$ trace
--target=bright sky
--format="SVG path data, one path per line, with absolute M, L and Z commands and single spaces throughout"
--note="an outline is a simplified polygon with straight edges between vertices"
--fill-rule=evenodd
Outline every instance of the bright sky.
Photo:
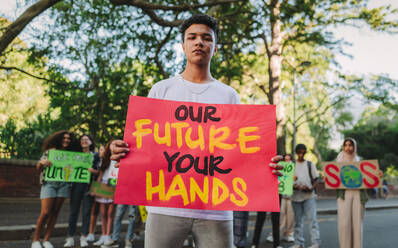
M 352 27 L 340 27 L 336 29 L 335 35 L 339 38 L 344 38 L 344 40 L 353 44 L 353 46 L 345 49 L 349 54 L 353 55 L 352 59 L 347 57 L 339 56 L 338 61 L 341 63 L 343 72 L 349 72 L 358 74 L 366 74 L 370 73 L 375 74 L 388 74 L 390 77 L 398 80 L 398 34 L 393 35 L 379 32 L 372 31 L 366 27 L 360 29 Z M 393 8 L 398 8 L 398 0 L 369 0 L 369 7 L 376 7 L 388 4 L 392 5 Z M 395 14 L 395 19 L 398 19 L 398 14 Z

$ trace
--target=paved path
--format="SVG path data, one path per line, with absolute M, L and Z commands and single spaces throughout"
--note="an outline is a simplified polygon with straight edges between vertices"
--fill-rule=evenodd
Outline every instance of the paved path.
M 9 240 L 28 240 L 30 239 L 35 227 L 36 220 L 40 212 L 40 200 L 35 198 L 0 198 L 0 241 Z M 57 222 L 56 229 L 53 235 L 55 237 L 61 237 L 65 236 L 67 226 L 69 211 L 69 202 L 67 199 L 63 206 Z M 366 206 L 367 210 L 387 209 L 392 208 L 398 208 L 398 198 L 389 198 L 385 200 L 379 199 L 375 200 L 373 199 L 368 202 Z M 336 199 L 318 199 L 317 204 L 318 214 L 336 214 Z M 255 213 L 251 214 L 251 219 L 255 218 Z M 127 219 L 123 222 L 127 224 Z

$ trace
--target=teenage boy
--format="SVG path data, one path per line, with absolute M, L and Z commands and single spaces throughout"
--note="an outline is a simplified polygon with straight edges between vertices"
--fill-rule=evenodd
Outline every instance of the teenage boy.
M 307 216 L 311 224 L 311 236 L 312 246 L 309 248 L 319 248 L 320 242 L 320 236 L 316 213 L 316 204 L 314 188 L 316 187 L 319 175 L 315 165 L 311 162 L 304 159 L 307 149 L 304 144 L 298 144 L 295 149 L 297 155 L 297 159 L 295 167 L 295 173 L 294 192 L 292 196 L 292 202 L 295 218 L 294 232 L 295 236 L 295 245 L 291 246 L 291 248 L 304 248 L 304 216 Z
M 214 104 L 239 104 L 239 96 L 234 89 L 213 78 L 210 72 L 210 62 L 212 57 L 217 50 L 216 43 L 218 35 L 218 28 L 217 21 L 210 16 L 198 14 L 184 21 L 180 28 L 183 40 L 182 48 L 186 57 L 186 67 L 181 74 L 159 82 L 154 85 L 150 91 L 148 97 L 161 99 Z M 192 233 L 196 248 L 231 248 L 233 244 L 233 218 L 232 211 L 199 210 L 178 208 L 154 207 L 147 207 L 148 213 L 145 232 L 145 248 L 169 248 L 182 247 L 185 239 Z M 129 151 L 126 143 L 120 140 L 113 142 L 111 147 L 112 155 L 111 159 L 119 161 Z M 278 156 L 273 159 L 274 163 L 282 159 Z M 270 166 L 278 169 L 282 169 L 271 162 Z M 273 174 L 279 174 L 278 170 L 274 170 Z

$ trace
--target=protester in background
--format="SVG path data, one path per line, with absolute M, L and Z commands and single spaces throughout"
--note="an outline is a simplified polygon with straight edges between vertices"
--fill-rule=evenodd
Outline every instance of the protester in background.
M 134 235 L 134 230 L 136 219 L 138 213 L 138 209 L 136 206 L 132 205 L 121 204 L 117 204 L 116 207 L 115 219 L 114 220 L 113 227 L 112 240 L 108 241 L 109 242 L 104 242 L 104 245 L 100 247 L 102 248 L 119 247 L 120 245 L 120 240 L 119 242 L 120 237 L 121 227 L 123 218 L 126 211 L 128 208 L 128 222 L 129 220 L 127 232 L 125 240 L 125 248 L 132 248 L 132 243 Z M 119 164 L 115 164 L 115 168 L 119 168 Z
M 283 239 L 289 242 L 293 242 L 294 240 L 293 232 L 294 214 L 292 209 L 290 196 L 285 196 L 279 195 L 281 208 L 281 212 L 272 212 L 271 214 L 272 230 L 269 234 L 266 239 L 269 242 L 273 243 L 273 247 L 280 247 L 280 234 L 286 225 L 285 234 Z M 252 248 L 258 248 L 261 235 L 262 228 L 265 221 L 266 216 L 266 212 L 258 212 L 257 215 Z M 284 155 L 282 159 L 286 162 L 292 162 L 292 158 L 291 155 Z
M 362 237 L 363 228 L 362 226 L 366 202 L 368 201 L 368 197 L 366 189 L 359 190 L 357 189 L 337 189 L 338 226 L 338 231 L 340 248 L 362 248 Z M 357 154 L 357 148 L 356 141 L 351 138 L 346 138 L 343 143 L 343 150 L 338 155 L 336 161 L 339 162 L 356 162 L 360 160 Z
M 41 212 L 38 218 L 31 248 L 53 248 L 53 245 L 48 241 L 54 228 L 59 213 L 66 196 L 67 198 L 69 184 L 66 182 L 59 182 L 45 181 L 44 176 L 45 168 L 52 166 L 52 162 L 48 160 L 49 150 L 53 149 L 60 150 L 76 150 L 75 135 L 68 131 L 63 130 L 57 132 L 46 138 L 42 146 L 43 154 L 40 160 L 36 165 L 36 168 L 41 171 L 40 175 L 41 193 L 40 191 L 41 207 Z M 42 245 L 39 241 L 42 229 L 46 223 L 46 228 Z
M 99 203 L 95 200 L 94 200 L 92 205 L 90 219 L 89 233 L 86 238 L 87 242 L 94 242 L 95 240 L 95 231 L 97 220 L 97 219 L 99 212 Z M 105 149 L 103 145 L 101 145 L 99 149 L 99 168 L 102 161 L 103 154 Z M 94 174 L 92 176 L 92 181 L 97 181 L 98 177 L 98 175 Z M 90 194 L 91 196 L 95 198 L 95 194 L 94 196 L 91 192 Z
M 291 196 L 286 195 L 282 195 L 281 203 L 280 222 L 280 232 L 282 235 L 282 240 L 284 240 L 288 242 L 294 242 L 294 213 L 292 205 Z M 292 155 L 288 154 L 287 153 L 284 157 L 284 161 L 289 163 L 292 162 Z M 268 239 L 273 238 L 271 237 L 273 236 L 269 235 Z
M 382 186 L 382 195 L 383 199 L 386 199 L 388 195 L 389 192 L 388 183 L 386 179 L 383 179 Z
M 113 199 L 100 197 L 96 197 L 96 201 L 100 203 L 100 209 L 102 222 L 101 231 L 102 229 L 102 234 L 99 239 L 99 240 L 94 243 L 94 246 L 100 246 L 106 243 L 111 243 L 111 239 L 110 235 L 113 222 L 114 214 L 114 208 Z M 119 168 L 115 168 L 116 161 L 111 161 L 110 156 L 111 156 L 110 145 L 112 141 L 111 141 L 106 145 L 100 169 L 100 174 L 97 180 L 102 183 L 113 187 L 113 183 L 117 178 Z
M 282 248 L 282 246 L 280 246 L 280 232 L 279 228 L 280 224 L 279 222 L 280 218 L 280 212 L 271 212 L 272 231 L 267 239 L 267 241 L 272 242 L 273 244 L 273 248 Z M 265 220 L 267 212 L 257 212 L 257 216 L 256 221 L 254 234 L 253 239 L 252 248 L 260 248 L 259 244 L 262 230 Z M 281 195 L 279 195 L 279 199 L 281 199 Z
M 64 245 L 64 247 L 74 247 L 74 236 L 76 232 L 77 226 L 77 221 L 79 216 L 80 208 L 82 204 L 82 224 L 80 242 L 80 247 L 88 247 L 87 236 L 89 232 L 90 216 L 92 206 L 94 201 L 94 197 L 89 194 L 90 185 L 93 177 L 90 178 L 90 183 L 85 183 L 75 182 L 71 183 L 70 211 L 69 215 L 68 232 L 68 236 Z M 93 139 L 89 135 L 85 134 L 80 137 L 80 143 L 81 151 L 85 153 L 92 153 L 94 156 L 92 167 L 87 170 L 93 175 L 98 175 L 99 171 L 99 165 L 100 159 L 98 153 L 94 152 L 95 145 Z
M 126 236 L 125 241 L 125 248 L 133 248 L 132 243 L 134 235 L 134 231 L 135 223 L 138 212 L 138 210 L 136 206 L 131 205 L 117 204 L 116 207 L 115 219 L 114 220 L 113 227 L 112 240 L 108 242 L 104 242 L 104 245 L 100 247 L 102 248 L 119 247 L 120 243 L 119 238 L 120 238 L 121 226 L 124 215 L 127 209 L 128 211 L 128 227 Z
M 312 244 L 311 248 L 318 248 L 320 244 L 320 239 L 319 226 L 317 221 L 315 193 L 314 190 L 316 186 L 319 175 L 315 165 L 311 162 L 304 159 L 307 149 L 304 144 L 298 144 L 295 149 L 297 156 L 295 168 L 295 175 L 296 179 L 293 186 L 294 190 L 292 197 L 292 202 L 295 218 L 295 223 L 294 227 L 295 231 L 295 245 L 291 248 L 304 248 L 304 216 L 307 216 L 311 223 L 311 238 Z

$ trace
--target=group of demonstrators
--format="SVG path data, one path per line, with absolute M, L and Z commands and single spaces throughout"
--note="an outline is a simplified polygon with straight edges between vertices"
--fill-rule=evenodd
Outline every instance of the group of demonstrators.
M 42 181 L 41 197 L 42 210 L 37 222 L 32 248 L 53 247 L 48 241 L 64 200 L 67 196 L 69 187 L 71 188 L 70 211 L 68 234 L 64 247 L 73 247 L 80 206 L 83 206 L 83 222 L 80 240 L 80 247 L 87 247 L 87 242 L 94 241 L 94 230 L 97 210 L 99 205 L 102 222 L 102 235 L 93 245 L 102 246 L 119 245 L 121 219 L 127 210 L 130 222 L 126 240 L 126 247 L 130 247 L 134 226 L 134 218 L 137 214 L 137 208 L 129 205 L 113 205 L 112 199 L 97 197 L 96 199 L 89 193 L 90 183 L 80 183 L 48 182 Z M 184 21 L 180 29 L 183 38 L 182 47 L 186 57 L 186 66 L 181 74 L 154 84 L 148 96 L 152 98 L 178 101 L 214 104 L 239 104 L 239 96 L 235 90 L 212 77 L 210 70 L 210 61 L 217 49 L 218 29 L 217 21 L 210 16 L 198 14 Z M 196 248 L 222 248 L 245 247 L 249 212 L 239 212 L 150 206 L 148 212 L 145 229 L 145 248 L 174 248 L 182 247 L 187 237 L 192 235 Z M 311 220 L 311 240 L 313 248 L 320 246 L 320 236 L 316 213 L 316 205 L 314 189 L 317 184 L 319 175 L 314 163 L 303 159 L 307 149 L 305 145 L 299 144 L 296 149 L 294 192 L 292 196 L 280 195 L 281 212 L 272 213 L 272 235 L 267 239 L 273 242 L 274 247 L 280 247 L 280 232 L 285 240 L 295 243 L 293 247 L 304 247 L 304 215 Z M 365 199 L 362 191 L 354 190 L 338 191 L 339 234 L 340 248 L 362 247 L 362 222 Z M 92 179 L 107 184 L 114 175 L 119 163 L 130 151 L 127 143 L 121 140 L 113 140 L 106 146 L 103 154 L 95 159 L 91 169 Z M 52 164 L 47 158 L 48 150 L 52 149 L 91 152 L 95 142 L 87 135 L 80 137 L 80 148 L 73 147 L 75 134 L 63 131 L 50 136 L 43 145 L 43 155 L 37 166 L 41 171 Z M 344 143 L 344 148 L 337 158 L 340 161 L 357 161 L 356 146 L 352 139 L 347 139 Z M 266 216 L 266 212 L 258 212 L 252 247 L 259 247 L 262 226 Z M 264 160 L 264 166 L 271 166 L 274 176 L 281 176 L 280 170 L 284 167 L 278 165 L 279 161 L 283 160 L 281 156 L 275 156 L 270 163 Z M 41 245 L 38 239 L 45 224 L 46 231 Z M 293 158 L 287 154 L 283 159 L 288 162 Z M 113 236 L 109 236 L 113 225 Z M 116 208 L 116 218 L 113 217 Z M 292 229 L 294 221 L 294 236 Z
M 281 207 L 281 211 L 271 213 L 272 231 L 265 240 L 272 243 L 274 248 L 280 248 L 280 233 L 284 233 L 282 240 L 295 243 L 290 248 L 304 248 L 304 217 L 306 217 L 310 223 L 311 248 L 318 248 L 321 244 L 319 227 L 317 219 L 315 187 L 318 184 L 319 174 L 314 163 L 304 159 L 307 149 L 304 144 L 298 144 L 295 149 L 297 156 L 295 163 L 293 194 L 292 196 L 280 195 Z M 338 225 L 339 248 L 362 248 L 362 233 L 363 229 L 362 224 L 364 215 L 365 205 L 368 199 L 366 189 L 337 189 Z M 241 248 L 246 247 L 246 238 L 249 213 L 240 211 L 234 213 L 234 242 L 237 248 Z M 351 138 L 346 138 L 343 143 L 342 150 L 338 155 L 336 159 L 337 162 L 358 162 L 357 147 L 355 140 Z M 261 231 L 266 217 L 266 212 L 258 212 L 255 227 L 252 244 L 252 248 L 258 248 L 261 235 Z M 291 155 L 284 155 L 284 161 L 291 161 Z
M 117 178 L 118 168 L 115 168 L 116 161 L 111 161 L 110 141 L 104 149 L 100 149 L 100 154 L 94 151 L 95 145 L 93 140 L 90 135 L 84 134 L 77 140 L 75 133 L 63 130 L 55 133 L 46 138 L 42 146 L 43 154 L 36 166 L 40 173 L 40 179 L 41 189 L 40 193 L 41 205 L 41 211 L 37 221 L 36 227 L 31 248 L 51 248 L 55 247 L 49 241 L 50 237 L 55 225 L 57 218 L 65 199 L 69 197 L 70 202 L 69 211 L 68 231 L 66 241 L 63 247 L 75 247 L 75 242 L 74 237 L 77 230 L 77 223 L 81 207 L 82 209 L 82 221 L 80 241 L 80 247 L 88 247 L 90 242 L 94 242 L 94 246 L 109 247 L 119 247 L 120 228 L 126 205 L 117 205 L 116 218 L 114 222 L 114 208 L 113 199 L 98 197 L 89 190 L 93 181 L 97 181 L 110 186 L 110 181 Z M 49 159 L 49 154 L 50 150 L 72 151 L 76 152 L 89 153 L 93 154 L 92 166 L 87 170 L 91 173 L 90 182 L 74 182 L 46 181 L 44 176 L 46 168 L 53 166 L 53 164 Z M 126 248 L 132 247 L 132 240 L 136 215 L 135 206 L 129 206 L 129 232 L 126 238 L 125 245 Z M 95 243 L 95 230 L 98 213 L 101 213 L 102 224 L 101 229 L 101 235 Z M 42 243 L 39 240 L 45 226 L 45 231 Z M 110 236 L 112 225 L 114 229 L 112 238 Z

